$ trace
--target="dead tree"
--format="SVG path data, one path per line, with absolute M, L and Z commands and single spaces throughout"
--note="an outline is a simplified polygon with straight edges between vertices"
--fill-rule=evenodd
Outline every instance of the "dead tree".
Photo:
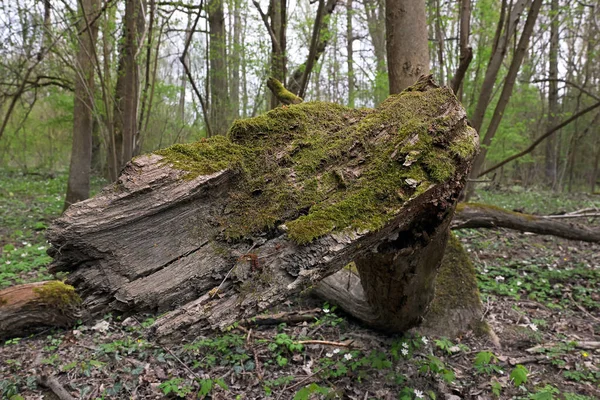
M 421 321 L 434 295 L 434 282 L 445 248 L 454 208 L 478 145 L 477 133 L 467 125 L 465 112 L 449 88 L 439 88 L 426 76 L 415 85 L 391 97 L 374 110 L 356 110 L 329 103 L 313 102 L 278 108 L 256 118 L 236 121 L 226 137 L 216 137 L 187 145 L 176 145 L 156 153 L 137 157 L 127 165 L 118 181 L 91 199 L 72 205 L 53 225 L 48 233 L 53 259 L 51 271 L 69 271 L 68 282 L 76 287 L 88 312 L 167 312 L 155 322 L 154 331 L 161 337 L 175 337 L 227 326 L 257 313 L 296 293 L 317 284 L 354 260 L 361 282 L 363 310 L 346 310 L 374 328 L 392 332 L 404 331 Z M 349 300 L 354 295 L 342 286 L 334 289 Z

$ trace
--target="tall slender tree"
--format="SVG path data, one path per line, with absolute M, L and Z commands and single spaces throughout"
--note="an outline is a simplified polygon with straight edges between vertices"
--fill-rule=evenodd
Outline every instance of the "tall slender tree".
M 90 180 L 92 153 L 92 143 L 94 96 L 94 60 L 93 55 L 98 33 L 97 20 L 96 16 L 99 4 L 98 0 L 80 0 L 78 10 L 80 21 L 77 27 L 78 33 L 78 47 L 76 61 L 76 70 L 74 100 L 73 133 L 68 183 L 64 207 L 66 209 L 69 205 L 88 198 L 90 190 Z

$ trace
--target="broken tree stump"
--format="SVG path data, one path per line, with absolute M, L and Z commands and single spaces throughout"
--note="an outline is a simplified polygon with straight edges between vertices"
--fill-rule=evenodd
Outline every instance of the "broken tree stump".
M 355 110 L 323 102 L 304 103 L 275 109 L 259 117 L 236 121 L 226 137 L 217 137 L 187 145 L 177 145 L 130 161 L 118 181 L 93 198 L 73 205 L 48 229 L 53 272 L 69 271 L 68 282 L 76 287 L 88 311 L 97 314 L 113 311 L 132 313 L 144 311 L 166 313 L 157 320 L 153 329 L 160 337 L 173 338 L 228 326 L 241 318 L 247 318 L 324 279 L 354 260 L 357 264 L 370 317 L 364 322 L 391 333 L 406 330 L 420 321 L 433 297 L 433 282 L 443 254 L 454 209 L 478 145 L 477 133 L 467 125 L 466 113 L 449 88 L 437 87 L 429 77 L 423 77 L 415 86 L 389 98 L 376 109 Z

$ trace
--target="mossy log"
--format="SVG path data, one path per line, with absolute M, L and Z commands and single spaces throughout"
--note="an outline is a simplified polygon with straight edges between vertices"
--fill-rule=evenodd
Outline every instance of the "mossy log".
M 227 326 L 243 318 L 248 318 L 298 292 L 316 284 L 355 260 L 371 315 L 365 322 L 384 331 L 402 332 L 420 321 L 433 297 L 433 281 L 442 258 L 455 205 L 478 145 L 477 133 L 467 125 L 465 112 L 449 88 L 439 88 L 426 76 L 414 86 L 385 100 L 377 109 L 349 109 L 335 104 L 312 102 L 278 108 L 256 118 L 235 121 L 227 137 L 217 137 L 187 145 L 178 145 L 135 159 L 127 165 L 117 183 L 106 188 L 94 198 L 73 205 L 49 228 L 50 253 L 54 258 L 51 271 L 69 271 L 68 282 L 76 287 L 90 313 L 150 311 L 164 313 L 153 326 L 157 335 L 171 338 Z
M 45 281 L 14 286 L 0 291 L 0 338 L 13 337 L 21 337 L 44 327 L 68 327 L 73 325 L 80 316 L 80 299 L 73 287 L 58 281 Z
M 593 229 L 584 225 L 561 221 L 551 216 L 541 216 L 521 213 L 507 210 L 497 207 L 484 204 L 470 203 L 461 203 L 457 206 L 456 213 L 451 224 L 451 229 L 482 228 L 505 228 L 518 231 L 535 233 L 543 235 L 550 235 L 572 240 L 577 240 L 596 243 L 600 243 L 600 229 Z

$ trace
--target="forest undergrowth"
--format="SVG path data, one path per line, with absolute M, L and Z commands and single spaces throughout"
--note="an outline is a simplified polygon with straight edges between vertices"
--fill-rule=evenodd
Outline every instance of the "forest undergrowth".
M 82 321 L 72 330 L 47 330 L 29 337 L 7 339 L 0 344 L 0 399 L 31 399 L 54 398 L 36 381 L 39 376 L 52 375 L 77 399 L 149 399 L 172 398 L 243 399 L 484 399 L 600 399 L 600 245 L 500 230 L 464 230 L 457 233 L 475 263 L 487 321 L 501 344 L 498 348 L 489 337 L 478 337 L 471 332 L 457 338 L 425 337 L 415 331 L 402 336 L 386 337 L 361 326 L 331 305 L 309 297 L 293 298 L 272 312 L 311 310 L 317 318 L 298 325 L 247 327 L 235 323 L 228 331 L 197 338 L 194 342 L 165 345 L 155 342 L 148 329 L 153 316 L 123 318 L 109 314 L 98 320 Z M 17 173 L 0 172 L 0 288 L 49 278 L 44 230 L 61 212 L 67 176 L 24 175 Z M 478 201 L 524 212 L 544 215 L 600 206 L 600 197 L 587 195 L 560 195 L 514 187 L 506 190 L 480 191 Z M 100 179 L 93 183 L 97 191 L 103 184 Z M 598 219 L 583 222 L 599 227 Z

